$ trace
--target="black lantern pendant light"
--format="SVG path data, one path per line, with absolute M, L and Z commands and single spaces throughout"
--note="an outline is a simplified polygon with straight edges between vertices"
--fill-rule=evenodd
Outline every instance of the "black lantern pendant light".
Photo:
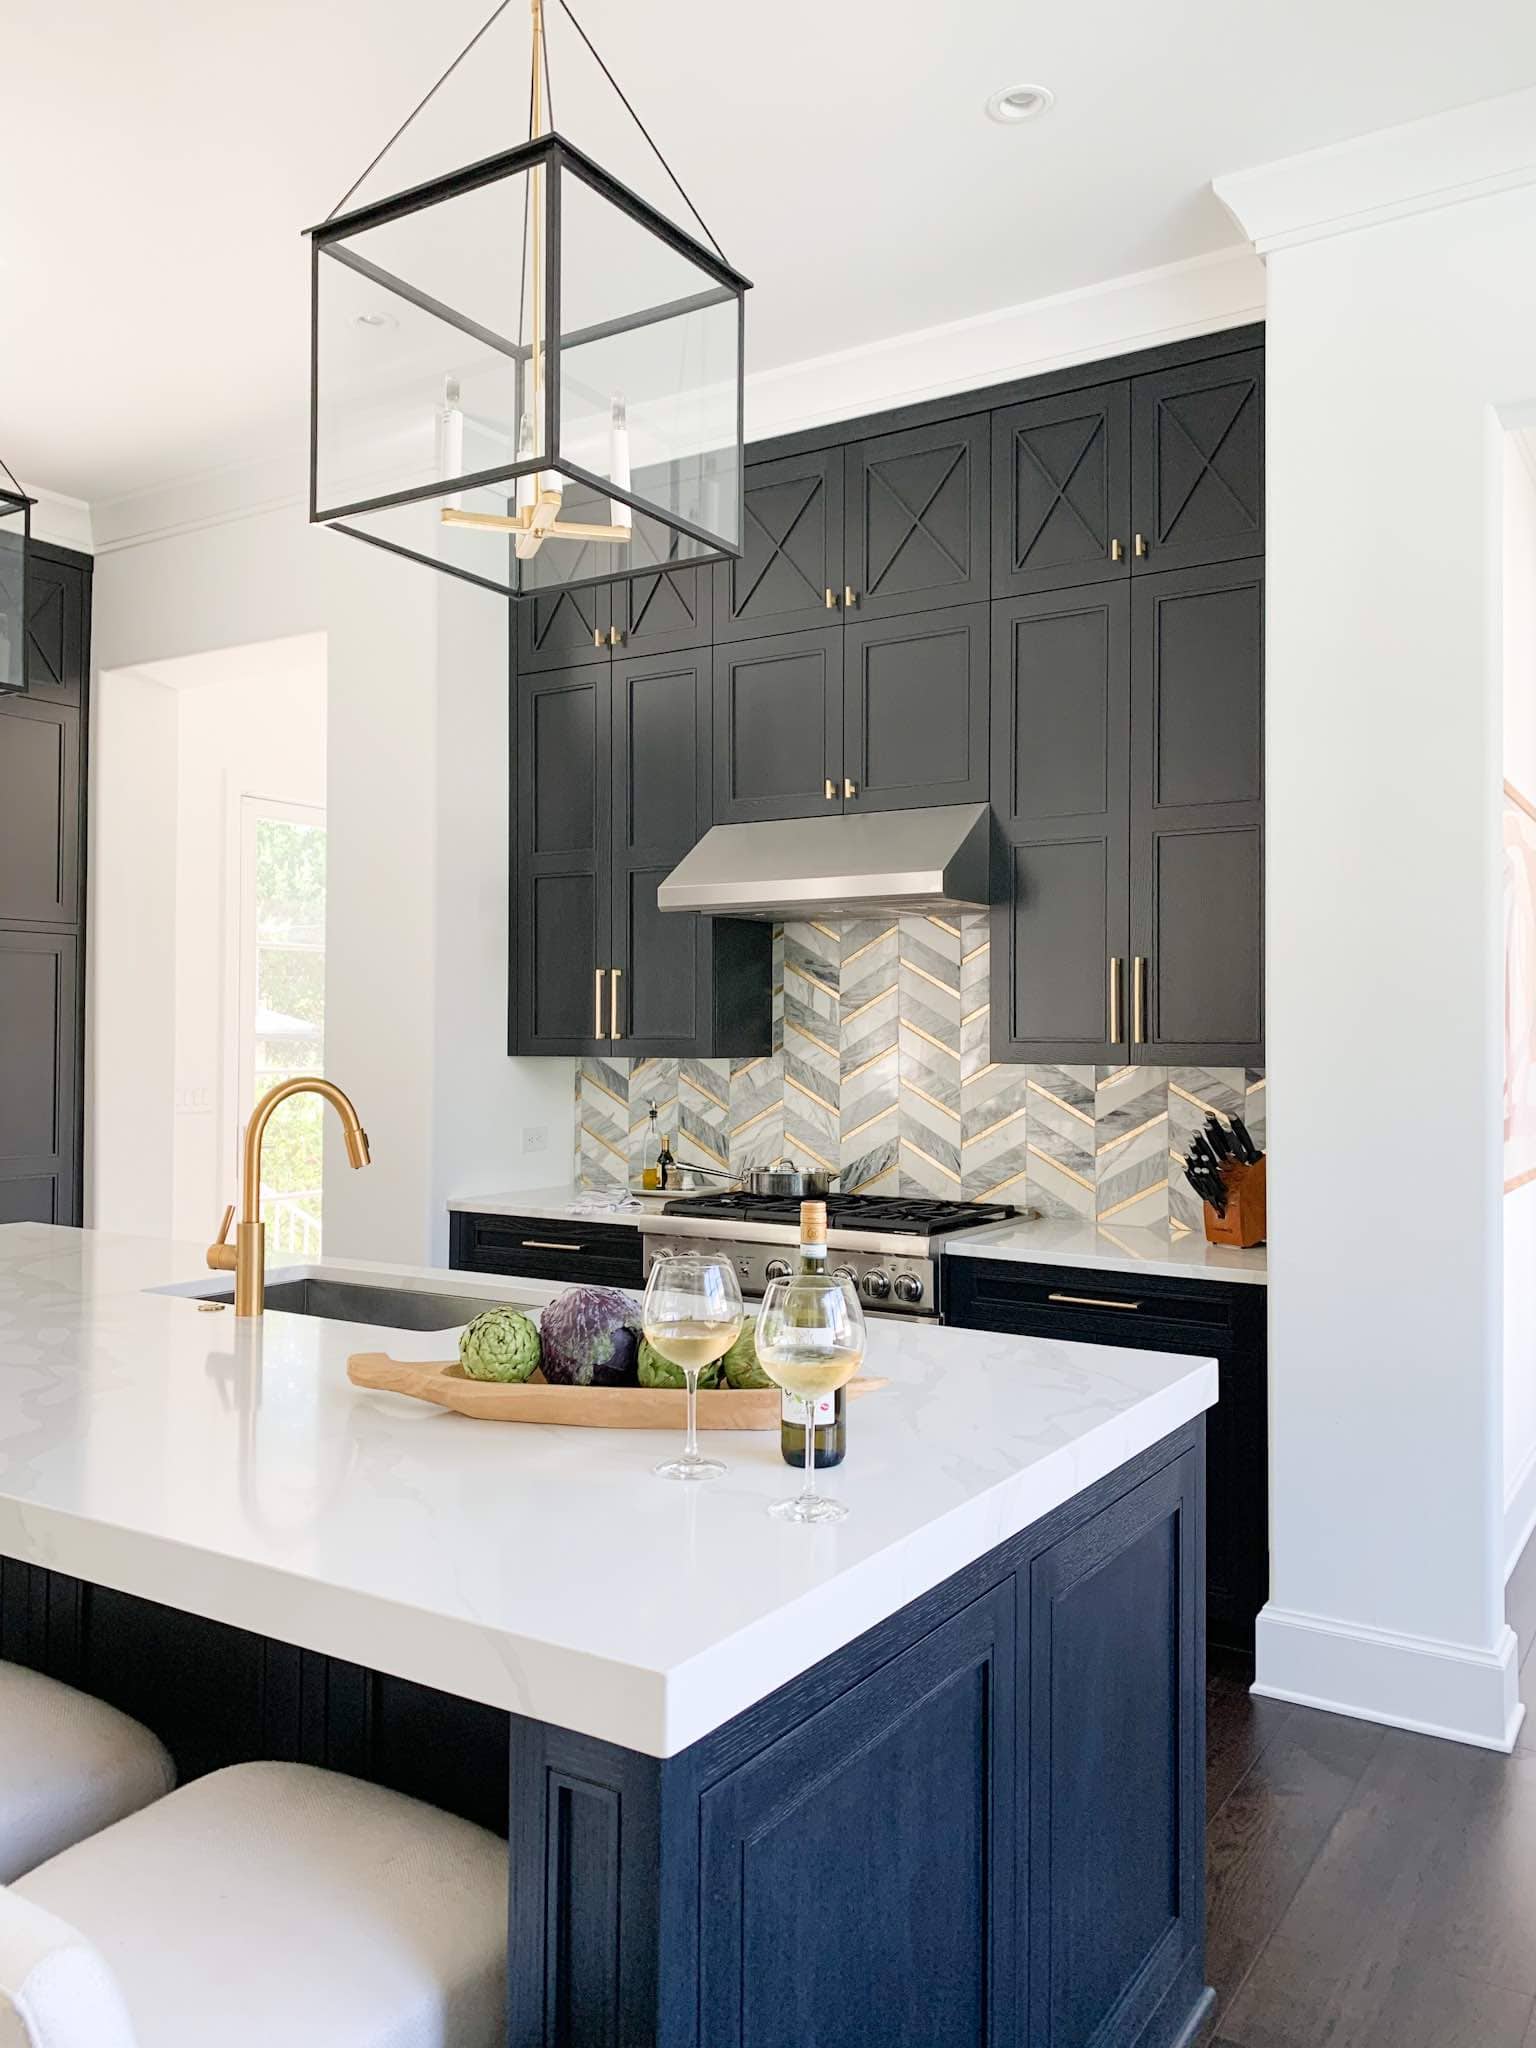
M 543 0 L 532 0 L 527 139 L 464 167 L 393 190 L 375 174 L 424 108 L 512 3 L 506 0 L 322 226 L 312 229 L 311 520 L 512 596 L 740 553 L 742 511 L 743 300 L 749 282 L 729 265 L 563 0 L 555 3 L 615 101 L 682 198 L 708 245 L 616 178 L 554 128 Z M 385 195 L 347 208 L 366 181 Z
M 26 694 L 28 686 L 27 608 L 31 510 L 35 501 L 27 496 L 6 464 L 0 459 L 0 696 Z

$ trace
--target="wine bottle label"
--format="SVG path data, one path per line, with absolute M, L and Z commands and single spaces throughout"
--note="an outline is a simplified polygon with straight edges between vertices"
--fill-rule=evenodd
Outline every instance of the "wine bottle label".
M 781 1391 L 781 1419 L 785 1423 L 804 1428 L 808 1418 L 808 1411 L 811 1405 L 805 1397 L 785 1391 Z M 835 1394 L 827 1394 L 817 1398 L 814 1404 L 816 1427 L 831 1425 L 835 1419 Z

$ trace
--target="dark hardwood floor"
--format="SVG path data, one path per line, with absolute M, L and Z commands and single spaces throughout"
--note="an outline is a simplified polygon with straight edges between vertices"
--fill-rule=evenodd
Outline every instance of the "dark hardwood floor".
M 1218 2003 L 1201 2048 L 1536 2048 L 1536 1657 L 1525 1654 L 1521 1692 L 1532 1708 L 1514 1755 L 1507 1756 L 1250 1697 L 1251 1671 L 1234 1658 L 1213 1664 L 1208 1689 L 1208 1975 Z M 1509 1614 L 1525 1653 L 1536 1636 L 1536 1548 L 1532 1545 L 1509 1585 Z

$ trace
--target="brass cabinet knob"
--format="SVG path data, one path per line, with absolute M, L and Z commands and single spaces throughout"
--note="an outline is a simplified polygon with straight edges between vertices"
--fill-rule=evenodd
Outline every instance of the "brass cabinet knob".
M 593 633 L 593 643 L 595 647 L 602 647 L 605 643 L 604 636 L 601 628 L 594 628 Z
M 830 778 L 827 778 L 824 785 L 824 794 L 827 801 L 835 800 L 836 796 L 836 790 L 834 781 Z
M 608 639 L 609 646 L 619 646 L 624 644 L 625 636 L 624 632 L 616 625 L 609 628 Z
M 824 594 L 825 609 L 834 610 L 838 605 L 838 598 L 834 589 L 827 587 Z
M 1118 538 L 1113 538 L 1110 544 L 1109 557 L 1112 562 L 1118 563 L 1124 559 L 1124 547 L 1122 541 Z
M 1138 532 L 1134 539 L 1134 553 L 1136 558 L 1145 559 L 1149 553 L 1148 544 L 1144 536 Z
M 851 779 L 844 778 L 843 792 L 845 799 L 854 799 L 858 793 L 857 784 Z
M 845 585 L 843 601 L 845 608 L 854 608 L 858 601 L 858 595 L 851 585 Z

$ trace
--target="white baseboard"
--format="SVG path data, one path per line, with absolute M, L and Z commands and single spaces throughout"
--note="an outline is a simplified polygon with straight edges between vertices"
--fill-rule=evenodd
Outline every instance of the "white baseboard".
M 1507 1493 L 1504 1512 L 1505 1570 L 1506 1581 L 1513 1572 L 1536 1528 L 1536 1445 L 1528 1454 Z
M 1526 1711 L 1519 1698 L 1517 1644 L 1512 1630 L 1505 1626 L 1492 1650 L 1400 1634 L 1267 1605 L 1257 1623 L 1255 1694 L 1507 1753 L 1513 1748 Z

